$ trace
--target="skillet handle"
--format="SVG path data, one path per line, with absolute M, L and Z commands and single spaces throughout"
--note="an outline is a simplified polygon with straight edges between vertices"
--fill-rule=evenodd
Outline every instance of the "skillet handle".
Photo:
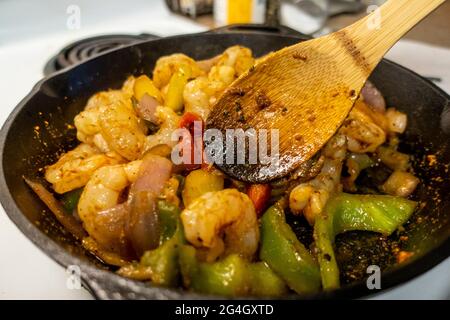
M 275 26 L 271 26 L 263 24 L 233 24 L 206 31 L 205 33 L 237 33 L 241 32 L 262 34 L 261 33 L 285 35 L 286 36 L 293 36 L 305 39 L 310 39 L 311 37 L 289 27 L 281 25 Z

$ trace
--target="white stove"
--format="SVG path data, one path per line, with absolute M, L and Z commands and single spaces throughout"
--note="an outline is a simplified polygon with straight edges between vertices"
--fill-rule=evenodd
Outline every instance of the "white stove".
M 17 0 L 0 0 L 0 125 L 4 122 L 11 111 L 42 77 L 45 63 L 63 47 L 72 42 L 83 38 L 105 34 L 136 34 L 148 33 L 163 36 L 204 31 L 206 28 L 188 19 L 170 13 L 162 0 L 111 1 L 65 0 L 54 1 L 48 0 L 31 1 Z M 0 299 L 93 299 L 85 289 L 68 289 L 67 283 L 68 275 L 64 269 L 44 254 L 23 235 L 8 218 L 0 207 Z M 425 76 L 442 79 L 436 84 L 450 93 L 450 50 L 408 41 L 400 41 L 389 53 L 387 57 Z M 373 298 L 377 299 L 450 299 L 450 258 L 437 267 L 412 281 Z

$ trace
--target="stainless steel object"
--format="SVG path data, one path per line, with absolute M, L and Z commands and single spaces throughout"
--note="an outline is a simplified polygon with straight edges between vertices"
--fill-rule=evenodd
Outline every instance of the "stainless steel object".
M 364 3 L 358 0 L 285 0 L 282 2 L 281 13 L 281 19 L 282 23 L 307 34 L 312 34 L 317 32 L 323 28 L 326 22 L 329 17 L 345 13 L 356 13 L 362 11 L 366 6 Z

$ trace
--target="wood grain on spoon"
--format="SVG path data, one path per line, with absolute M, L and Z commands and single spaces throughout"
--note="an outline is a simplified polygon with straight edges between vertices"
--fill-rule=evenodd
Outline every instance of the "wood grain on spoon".
M 269 164 L 224 164 L 218 166 L 232 177 L 249 182 L 266 182 L 285 175 L 310 158 L 334 135 L 350 111 L 360 91 L 370 74 L 387 51 L 409 30 L 446 0 L 390 0 L 376 11 L 352 25 L 330 35 L 296 44 L 273 53 L 262 59 L 245 74 L 236 80 L 223 94 L 216 104 L 207 121 L 207 128 L 219 129 L 224 133 L 226 129 L 279 129 L 279 163 L 269 168 Z

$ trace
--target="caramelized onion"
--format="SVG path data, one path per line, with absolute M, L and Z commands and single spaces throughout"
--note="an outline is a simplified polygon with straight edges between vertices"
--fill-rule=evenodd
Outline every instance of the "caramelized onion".
M 372 107 L 375 111 L 380 112 L 384 112 L 386 107 L 386 104 L 384 98 L 378 89 L 369 81 L 367 81 L 361 91 L 361 94 L 365 102 Z
M 415 189 L 420 181 L 417 177 L 407 172 L 401 171 L 394 171 L 391 175 L 382 186 L 382 190 L 388 194 L 402 197 L 406 197 L 413 193 Z
M 70 214 L 65 212 L 64 208 L 62 206 L 48 190 L 41 184 L 28 179 L 26 177 L 22 177 L 27 184 L 35 193 L 40 199 L 50 210 L 58 221 L 76 238 L 80 240 L 87 236 L 87 234 L 80 223 Z
M 410 167 L 409 160 L 409 155 L 400 152 L 391 147 L 380 146 L 376 151 L 379 158 L 382 163 L 388 167 L 393 170 L 405 171 Z
M 136 112 L 139 117 L 145 120 L 155 124 L 159 121 L 158 120 L 155 114 L 156 113 L 156 109 L 160 104 L 157 99 L 147 94 L 144 94 L 136 106 Z
M 127 224 L 127 231 L 128 237 L 137 257 L 141 256 L 146 250 L 155 249 L 159 244 L 160 232 L 158 215 L 156 203 L 158 195 L 161 193 L 165 183 L 170 177 L 172 170 L 172 164 L 170 160 L 156 155 L 147 154 L 143 159 L 137 179 L 130 189 L 129 201 L 130 205 L 130 213 Z
M 128 203 L 122 203 L 113 207 L 97 212 L 94 222 L 96 227 L 95 238 L 96 241 L 101 247 L 110 252 L 114 252 L 123 257 L 131 258 L 135 257 L 131 249 L 130 244 L 125 234 L 126 220 L 130 213 L 130 208 Z
M 156 205 L 157 196 L 153 192 L 147 191 L 139 191 L 132 194 L 130 209 L 130 215 L 128 219 L 128 236 L 137 257 L 141 256 L 146 250 L 154 249 L 159 246 L 160 230 L 157 208 Z

